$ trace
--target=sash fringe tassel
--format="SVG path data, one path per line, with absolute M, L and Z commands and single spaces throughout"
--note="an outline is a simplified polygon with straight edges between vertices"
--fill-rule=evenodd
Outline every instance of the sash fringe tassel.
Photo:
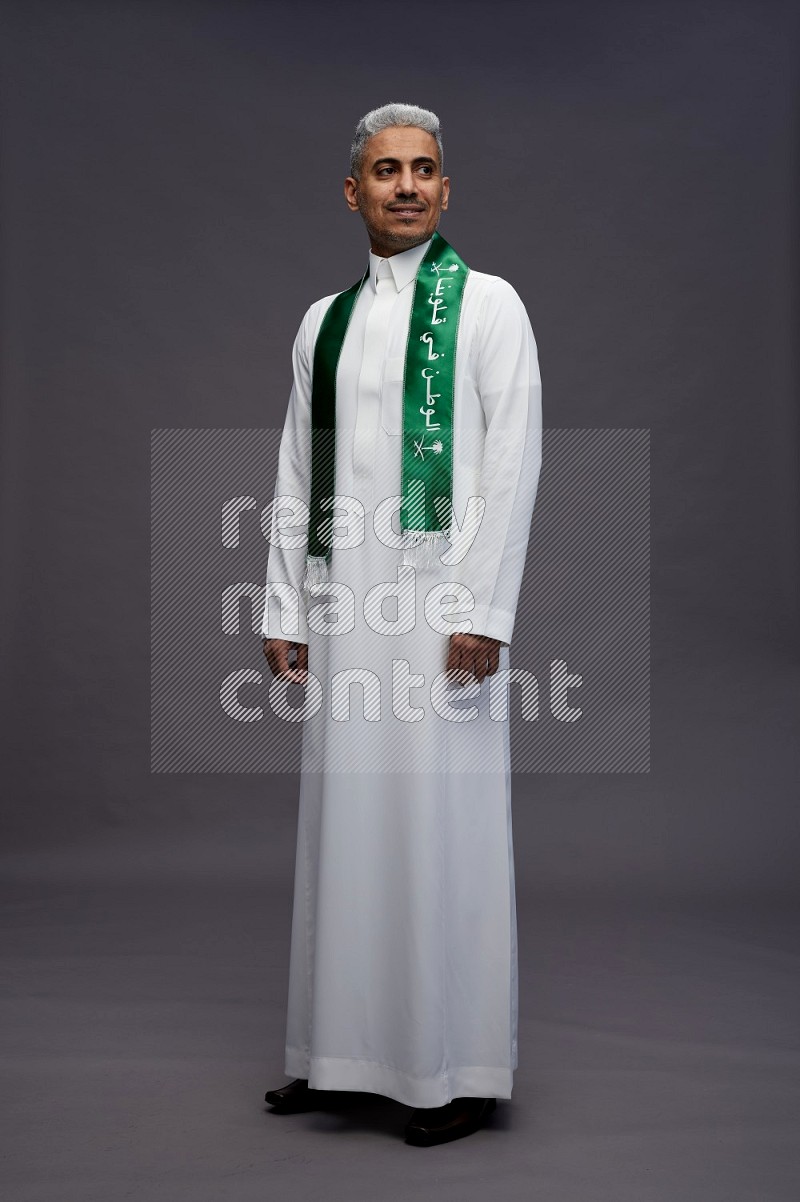
M 308 555 L 306 559 L 305 571 L 302 583 L 302 588 L 311 593 L 315 587 L 324 584 L 328 582 L 328 569 L 327 558 L 323 556 L 312 556 Z
M 424 532 L 412 531 L 405 531 L 407 536 L 415 535 L 414 541 L 408 543 L 404 546 L 402 564 L 420 569 L 432 567 L 446 548 L 447 538 L 443 531 L 428 531 Z

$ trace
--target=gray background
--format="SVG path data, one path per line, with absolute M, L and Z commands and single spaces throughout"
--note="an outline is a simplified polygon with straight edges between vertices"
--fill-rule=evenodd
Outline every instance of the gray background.
M 2 387 L 3 909 L 6 1132 L 14 1138 L 3 1172 L 7 1198 L 260 1199 L 269 1188 L 310 1198 L 537 1196 L 554 1200 L 794 1199 L 797 1195 L 797 645 L 798 541 L 796 359 L 798 16 L 789 4 L 172 4 L 104 2 L 2 6 Z M 408 1149 L 400 1138 L 406 1108 L 353 1094 L 319 1114 L 286 1119 L 263 1113 L 263 1088 L 280 1083 L 298 780 L 285 774 L 149 775 L 149 442 L 151 428 L 280 426 L 290 386 L 290 343 L 307 304 L 355 280 L 368 251 L 362 227 L 340 197 L 352 127 L 363 111 L 393 98 L 424 104 L 442 116 L 453 202 L 441 230 L 473 267 L 509 278 L 525 301 L 539 345 L 546 426 L 652 430 L 652 758 L 650 774 L 518 775 L 513 794 L 521 949 L 521 1057 L 512 1102 L 501 1103 L 491 1129 L 440 1150 Z M 187 629 L 182 653 L 202 655 Z

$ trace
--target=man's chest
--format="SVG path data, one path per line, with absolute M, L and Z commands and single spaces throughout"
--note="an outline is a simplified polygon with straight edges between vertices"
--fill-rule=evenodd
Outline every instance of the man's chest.
M 402 435 L 404 384 L 410 331 L 413 286 L 390 295 L 372 294 L 360 297 L 355 307 L 342 344 L 337 370 L 337 423 L 354 426 L 363 423 L 379 427 L 390 436 Z M 478 394 L 479 297 L 470 289 L 468 280 L 459 316 L 443 318 L 456 321 L 453 378 L 456 395 L 461 397 L 464 392 Z M 469 407 L 470 398 L 464 398 L 460 408 Z

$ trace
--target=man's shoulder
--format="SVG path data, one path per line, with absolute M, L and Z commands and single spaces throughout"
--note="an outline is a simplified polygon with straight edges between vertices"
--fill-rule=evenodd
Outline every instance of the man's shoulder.
M 504 301 L 522 303 L 521 298 L 512 284 L 504 278 L 497 275 L 470 269 L 466 287 L 479 299 L 490 299 L 500 302 Z
M 314 324 L 322 318 L 330 305 L 339 293 L 333 293 L 320 298 L 313 302 L 307 309 L 303 319 L 303 323 Z
M 492 331 L 529 328 L 530 321 L 524 301 L 513 285 L 505 277 L 480 271 L 470 270 L 464 294 L 464 316 L 474 331 L 477 338 Z
M 298 328 L 296 339 L 296 346 L 305 356 L 310 356 L 311 350 L 315 342 L 318 331 L 325 314 L 338 293 L 333 293 L 321 298 L 310 305 L 305 312 Z

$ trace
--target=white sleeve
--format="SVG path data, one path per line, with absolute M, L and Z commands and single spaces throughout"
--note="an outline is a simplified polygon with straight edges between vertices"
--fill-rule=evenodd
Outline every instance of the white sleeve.
M 311 459 L 311 362 L 309 352 L 310 308 L 296 335 L 292 353 L 293 381 L 281 440 L 270 527 L 270 546 L 267 565 L 265 604 L 261 632 L 263 636 L 308 644 L 306 596 L 302 588 L 307 546 L 307 508 L 305 519 L 298 515 L 298 501 L 308 507 L 310 499 Z M 286 547 L 287 536 L 300 545 Z M 279 503 L 279 498 L 292 498 L 285 503 Z
M 486 425 L 479 494 L 487 502 L 482 522 L 461 566 L 461 578 L 475 597 L 475 608 L 469 613 L 473 633 L 489 636 L 507 644 L 511 642 L 542 458 L 542 425 L 541 384 L 536 343 L 524 305 L 512 285 L 496 276 L 488 292 L 477 333 L 477 383 Z

